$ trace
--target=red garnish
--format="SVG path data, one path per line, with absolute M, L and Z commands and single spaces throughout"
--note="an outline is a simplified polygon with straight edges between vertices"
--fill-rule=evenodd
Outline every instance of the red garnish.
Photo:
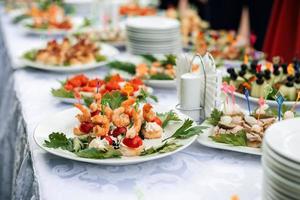
M 92 79 L 94 80 L 91 80 L 88 82 L 88 86 L 91 87 L 97 87 L 97 86 L 101 87 L 104 83 L 104 81 L 99 79 Z
M 107 83 L 106 84 L 106 89 L 109 91 L 116 90 L 120 90 L 120 86 L 119 86 L 118 82 L 109 82 Z
M 117 128 L 113 130 L 112 134 L 115 138 L 116 137 L 121 134 L 125 134 L 127 131 L 128 130 L 124 127 L 117 127 Z
M 66 90 L 71 91 L 74 87 L 70 84 L 65 84 L 64 87 Z
M 111 145 L 113 144 L 113 141 L 111 137 L 110 136 L 106 136 L 105 138 L 104 136 L 105 141 L 106 139 L 110 146 Z
M 86 122 L 82 122 L 84 123 L 81 123 L 79 128 L 81 132 L 85 133 L 89 133 L 92 129 L 94 125 L 92 123 Z
M 143 145 L 143 141 L 142 140 L 139 136 L 135 136 L 134 138 L 124 138 L 123 140 L 123 144 L 127 146 L 128 147 L 133 148 L 137 148 L 142 145 Z
M 142 80 L 138 78 L 134 78 L 128 82 L 132 83 L 134 85 L 143 85 L 144 84 Z
M 85 86 L 81 88 L 81 91 L 88 92 L 94 92 L 94 88 L 87 86 Z

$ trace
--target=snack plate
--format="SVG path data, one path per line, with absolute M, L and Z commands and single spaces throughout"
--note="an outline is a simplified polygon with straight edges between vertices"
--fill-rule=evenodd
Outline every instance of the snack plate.
M 261 148 L 256 148 L 240 146 L 234 146 L 227 144 L 215 142 L 210 138 L 208 137 L 212 134 L 213 128 L 213 126 L 207 123 L 209 122 L 206 121 L 201 125 L 211 127 L 202 131 L 204 132 L 200 134 L 197 140 L 199 143 L 203 145 L 208 147 L 213 148 L 219 149 L 232 151 L 244 153 L 249 154 L 258 155 L 262 155 L 262 151 Z
M 171 152 L 160 154 L 156 154 L 144 156 L 124 157 L 119 158 L 99 159 L 95 159 L 83 158 L 79 157 L 72 153 L 61 149 L 56 149 L 48 148 L 43 145 L 45 140 L 48 140 L 48 135 L 54 132 L 61 132 L 65 133 L 67 137 L 74 137 L 72 130 L 78 123 L 77 119 L 74 116 L 80 112 L 76 108 L 72 108 L 60 112 L 52 116 L 50 116 L 40 123 L 36 128 L 34 134 L 34 139 L 38 146 L 39 146 L 46 151 L 57 156 L 72 160 L 90 163 L 106 165 L 123 165 L 134 164 L 157 159 L 169 156 L 186 148 L 196 140 L 197 136 L 182 140 L 177 140 L 176 143 L 182 145 L 182 146 Z M 153 147 L 159 146 L 162 144 L 162 140 L 170 136 L 181 126 L 183 122 L 177 122 L 169 125 L 165 128 L 164 133 L 162 138 L 149 140 L 145 139 L 144 144 L 146 149 Z M 182 114 L 178 113 L 178 116 L 183 120 L 189 117 Z M 158 106 L 154 109 L 161 111 L 165 110 L 164 107 Z
M 84 64 L 79 65 L 63 66 L 59 66 L 47 65 L 42 63 L 26 60 L 28 59 L 20 58 L 22 65 L 22 66 L 26 67 L 26 66 L 42 70 L 60 72 L 75 72 L 88 70 L 104 66 L 105 65 L 116 56 L 119 52 L 116 48 L 110 45 L 106 44 L 101 44 L 101 55 L 103 55 L 107 57 L 106 61 L 99 62 L 95 62 Z

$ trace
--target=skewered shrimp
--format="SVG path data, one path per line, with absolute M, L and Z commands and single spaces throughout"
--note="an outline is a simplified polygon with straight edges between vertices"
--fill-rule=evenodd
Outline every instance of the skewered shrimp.
M 115 126 L 120 127 L 125 127 L 129 125 L 130 124 L 130 120 L 129 115 L 128 116 L 125 112 L 125 108 L 124 107 L 120 107 L 118 108 L 113 111 L 112 118 L 112 122 L 113 122 Z
M 121 106 L 125 108 L 125 113 L 129 115 L 131 115 L 131 113 L 133 109 L 131 106 L 135 103 L 135 99 L 133 98 L 128 98 L 126 101 L 122 102 Z
M 77 104 L 74 104 L 76 108 L 78 108 L 82 113 L 83 114 L 78 114 L 76 115 L 77 119 L 81 122 L 90 122 L 91 120 L 91 115 L 88 109 L 81 104 L 75 103 Z
M 140 129 L 141 131 L 142 120 L 139 112 L 137 112 L 134 108 L 132 112 L 133 120 L 133 125 L 126 133 L 126 137 L 131 138 L 132 138 L 139 134 Z
M 104 113 L 107 118 L 111 121 L 112 119 L 113 111 L 109 106 L 105 106 L 104 109 Z
M 104 115 L 97 115 L 91 118 L 91 119 L 94 124 L 96 124 L 93 128 L 93 134 L 99 137 L 100 136 L 104 136 L 108 135 L 108 134 L 110 127 L 110 122 L 108 118 Z
M 143 117 L 147 122 L 151 122 L 155 119 L 156 115 L 156 113 L 152 110 L 152 106 L 148 103 L 144 105 L 143 108 Z

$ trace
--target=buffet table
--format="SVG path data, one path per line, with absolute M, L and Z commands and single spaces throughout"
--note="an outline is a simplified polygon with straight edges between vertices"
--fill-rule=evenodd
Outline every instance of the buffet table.
M 165 158 L 136 165 L 118 166 L 103 166 L 77 162 L 58 157 L 45 152 L 37 146 L 33 139 L 33 132 L 38 123 L 48 116 L 70 107 L 70 105 L 60 103 L 53 98 L 50 92 L 51 88 L 59 86 L 58 80 L 65 78 L 68 74 L 51 73 L 27 68 L 19 68 L 18 57 L 26 50 L 31 48 L 45 39 L 24 34 L 19 27 L 10 23 L 10 19 L 2 12 L 1 19 L 1 53 L 0 58 L 1 68 L 0 103 L 1 107 L 0 134 L 0 160 L 5 164 L 0 164 L 0 179 L 4 180 L 0 185 L 0 199 L 67 199 L 121 199 L 179 199 L 230 199 L 232 195 L 237 195 L 242 199 L 249 199 L 253 200 L 261 198 L 261 183 L 262 171 L 259 157 L 245 154 L 212 149 L 202 146 L 196 142 L 183 151 Z M 177 101 L 176 90 L 155 89 L 155 93 L 162 104 L 173 109 Z M 96 70 L 87 72 L 87 74 L 97 74 L 104 77 L 107 71 L 104 67 Z

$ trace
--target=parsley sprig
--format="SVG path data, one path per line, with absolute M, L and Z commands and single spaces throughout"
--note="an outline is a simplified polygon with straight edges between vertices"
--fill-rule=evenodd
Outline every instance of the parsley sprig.
M 212 140 L 216 142 L 221 143 L 229 144 L 235 146 L 247 146 L 247 140 L 246 133 L 243 129 L 235 134 L 220 134 L 213 136 L 209 136 Z

